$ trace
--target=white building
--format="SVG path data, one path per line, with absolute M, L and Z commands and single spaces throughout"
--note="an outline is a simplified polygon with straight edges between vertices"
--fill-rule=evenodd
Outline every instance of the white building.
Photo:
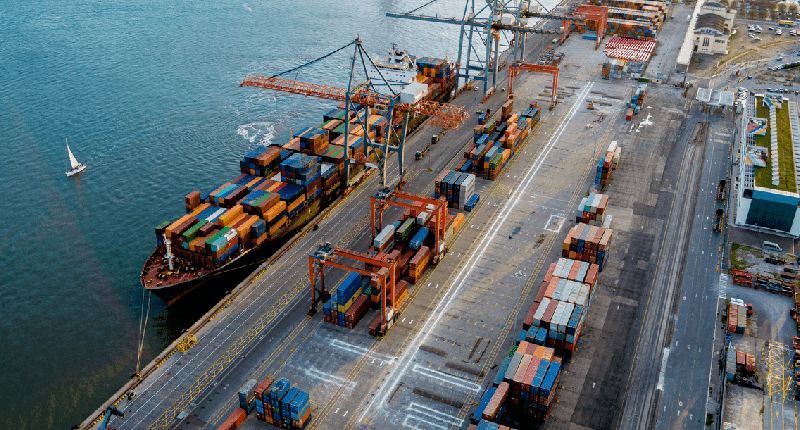
M 693 30 L 694 36 L 694 52 L 708 54 L 727 54 L 727 46 L 736 13 L 736 10 L 728 10 L 719 3 L 711 2 L 709 3 L 703 3 L 700 7 Z

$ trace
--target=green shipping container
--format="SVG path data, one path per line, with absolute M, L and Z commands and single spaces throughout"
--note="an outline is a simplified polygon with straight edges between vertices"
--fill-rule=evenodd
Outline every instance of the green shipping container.
M 165 229 L 172 223 L 169 221 L 164 221 L 156 227 L 155 226 L 155 230 L 156 234 L 160 237 L 165 231 Z
M 188 243 L 197 238 L 198 232 L 199 234 L 199 229 L 209 222 L 205 220 L 200 220 L 199 222 L 184 232 L 181 237 L 183 241 Z
M 415 233 L 416 229 L 416 225 L 415 218 L 409 218 L 398 228 L 395 234 L 396 239 L 396 246 L 403 244 Z

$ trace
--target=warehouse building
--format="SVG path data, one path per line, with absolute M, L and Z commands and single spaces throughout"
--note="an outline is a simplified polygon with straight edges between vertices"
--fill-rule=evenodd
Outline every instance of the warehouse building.
M 800 196 L 797 192 L 798 174 L 797 169 L 800 153 L 793 141 L 785 148 L 779 148 L 777 128 L 780 123 L 776 120 L 778 110 L 787 110 L 791 114 L 797 115 L 797 106 L 794 102 L 786 103 L 774 103 L 762 97 L 751 97 L 744 107 L 740 131 L 740 154 L 738 186 L 735 190 L 737 199 L 736 203 L 735 224 L 771 233 L 800 237 Z M 769 109 L 769 118 L 758 118 L 756 112 L 757 102 Z M 800 136 L 792 135 L 793 140 L 800 140 Z M 786 160 L 781 163 L 781 157 L 792 157 Z M 786 167 L 793 165 L 793 169 Z

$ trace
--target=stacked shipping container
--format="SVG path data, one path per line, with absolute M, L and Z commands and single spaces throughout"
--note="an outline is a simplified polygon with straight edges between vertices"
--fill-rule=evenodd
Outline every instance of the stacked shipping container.
M 621 148 L 617 143 L 617 141 L 612 141 L 607 150 L 606 155 L 599 160 L 596 170 L 596 174 L 594 180 L 595 184 L 604 186 L 609 184 L 613 176 L 613 172 L 617 167 L 621 154 Z
M 535 420 L 543 421 L 555 403 L 557 387 L 561 371 L 561 358 L 555 355 L 555 349 L 522 341 L 518 341 L 509 356 L 504 359 L 499 369 L 492 386 L 485 392 L 483 397 L 471 419 L 473 425 L 483 425 L 480 423 L 500 423 L 506 415 L 512 416 L 516 421 Z
M 513 111 L 513 100 L 508 100 L 501 109 L 501 116 L 498 120 L 476 126 L 474 130 L 474 143 L 466 148 L 462 162 L 458 164 L 455 171 L 473 173 L 487 180 L 494 180 L 501 172 L 504 166 L 513 155 L 519 143 L 527 137 L 531 129 L 538 123 L 539 110 L 534 102 L 521 114 Z
M 578 207 L 578 210 L 576 216 L 576 223 L 582 223 L 597 226 L 607 226 L 605 223 L 606 219 L 610 220 L 611 216 L 610 215 L 606 216 L 605 211 L 608 201 L 608 195 L 590 192 L 589 196 L 583 198 Z
M 434 194 L 434 198 L 445 197 L 448 203 L 448 206 L 457 209 L 463 207 L 474 193 L 475 183 L 475 175 L 467 173 L 445 170 L 435 179 Z
M 608 248 L 613 235 L 613 230 L 601 227 L 597 227 L 581 223 L 569 230 L 562 247 L 562 257 L 595 263 L 599 266 L 599 270 L 602 271 L 605 265 Z

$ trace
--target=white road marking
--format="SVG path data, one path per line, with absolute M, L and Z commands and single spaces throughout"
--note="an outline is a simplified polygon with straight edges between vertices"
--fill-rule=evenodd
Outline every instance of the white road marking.
M 427 377 L 439 380 L 441 382 L 450 384 L 468 390 L 478 392 L 481 388 L 480 384 L 473 383 L 457 377 L 436 370 L 430 369 L 424 366 L 415 363 L 413 370 L 415 372 L 424 375 Z
M 670 348 L 665 347 L 663 353 L 662 359 L 661 370 L 659 374 L 657 386 L 657 390 L 663 391 L 664 381 L 665 379 L 666 369 Z
M 725 299 L 726 297 L 726 289 L 727 285 L 728 275 L 724 273 L 721 273 L 719 279 L 718 285 L 719 289 L 719 298 Z
M 491 225 L 487 233 L 473 250 L 469 259 L 469 263 L 462 268 L 432 313 L 435 317 L 428 319 L 401 356 L 398 365 L 385 379 L 378 391 L 382 395 L 374 397 L 360 415 L 358 421 L 363 421 L 365 415 L 370 412 L 374 405 L 384 405 L 389 396 L 411 365 L 416 356 L 419 347 L 428 337 L 441 320 L 444 314 L 443 310 L 448 308 L 451 303 L 456 299 L 486 250 L 518 203 L 524 192 L 530 185 L 532 181 L 564 131 L 580 109 L 594 83 L 590 82 L 583 89 L 565 119 L 559 126 L 538 157 L 530 166 L 524 177 L 518 184 L 512 196 L 504 205 L 499 215 Z

